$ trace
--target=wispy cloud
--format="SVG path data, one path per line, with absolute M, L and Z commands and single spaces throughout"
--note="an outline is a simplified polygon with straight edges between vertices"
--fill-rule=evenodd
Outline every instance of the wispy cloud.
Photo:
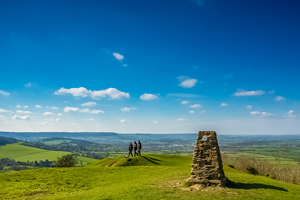
M 0 90 L 0 95 L 5 96 L 6 97 L 10 95 L 11 94 L 2 90 Z
M 17 110 L 16 113 L 21 114 L 32 114 L 32 112 L 31 111 Z
M 42 106 L 38 105 L 34 106 L 37 108 L 42 108 Z
M 45 112 L 42 114 L 46 116 L 51 115 L 56 115 L 52 112 Z
M 247 105 L 246 108 L 248 109 L 252 109 L 252 105 Z
M 12 119 L 17 120 L 30 120 L 31 118 L 27 115 L 22 116 L 16 115 L 15 114 L 12 118 Z
M 250 112 L 251 115 L 263 117 L 274 117 L 278 116 L 267 112 L 251 111 L 253 112 Z
M 109 88 L 105 90 L 97 90 L 91 91 L 93 90 L 87 90 L 87 89 L 83 87 L 66 89 L 62 87 L 53 94 L 57 95 L 61 95 L 70 94 L 74 96 L 85 97 L 90 97 L 94 99 L 109 97 L 111 99 L 119 99 L 123 97 L 128 98 L 130 97 L 129 93 L 127 93 L 120 91 L 115 88 Z
M 177 118 L 177 121 L 183 122 L 181 121 L 187 121 L 187 119 L 181 118 Z
M 287 112 L 288 115 L 292 115 L 294 112 L 295 111 L 291 110 Z
M 122 61 L 124 58 L 124 56 L 118 53 L 114 52 L 112 53 L 115 58 L 120 61 Z
M 120 121 L 121 123 L 125 123 L 127 121 L 125 119 L 121 119 Z
M 184 88 L 190 88 L 195 86 L 195 85 L 198 81 L 197 79 L 193 79 L 186 76 L 179 76 L 181 77 L 177 77 L 177 78 L 181 83 L 178 85 Z
M 26 84 L 25 83 L 25 87 L 30 87 L 28 88 L 32 87 L 32 83 L 30 82 Z
M 67 112 L 73 111 L 74 112 L 79 111 L 79 108 L 75 107 L 65 107 L 64 110 L 64 112 L 69 113 Z
M 222 107 L 227 106 L 229 105 L 226 103 L 222 103 L 220 106 Z
M 83 120 L 85 121 L 94 121 L 96 119 L 90 118 L 88 119 Z
M 91 110 L 87 108 L 86 109 L 82 109 L 78 112 L 86 113 L 97 114 L 102 113 L 106 113 L 104 111 L 100 110 Z
M 182 101 L 181 104 L 188 104 L 190 102 L 186 101 Z
M 195 105 L 191 105 L 188 107 L 193 108 L 199 108 L 203 106 L 200 104 L 193 104 Z
M 87 102 L 80 105 L 85 106 L 94 106 L 98 104 L 95 102 Z
M 9 112 L 13 112 L 11 110 L 7 110 L 0 108 L 0 113 Z
M 141 98 L 139 99 L 144 100 L 153 100 L 158 99 L 158 97 L 159 93 L 158 95 L 145 93 L 139 97 Z
M 193 94 L 179 93 L 169 93 L 165 96 L 170 97 L 174 97 L 189 98 L 195 98 L 202 97 L 202 95 Z
M 255 90 L 250 91 L 238 90 L 239 91 L 233 94 L 236 96 L 257 96 L 265 94 L 265 91 L 259 90 L 253 91 Z
M 159 122 L 157 121 L 153 121 L 153 124 L 157 124 Z
M 188 112 L 192 114 L 196 112 L 192 110 Z
M 134 107 L 125 107 L 120 109 L 122 110 L 120 111 L 126 112 L 130 112 L 132 110 L 138 110 L 138 108 Z
M 286 100 L 285 97 L 281 96 L 276 96 L 275 101 L 285 101 Z

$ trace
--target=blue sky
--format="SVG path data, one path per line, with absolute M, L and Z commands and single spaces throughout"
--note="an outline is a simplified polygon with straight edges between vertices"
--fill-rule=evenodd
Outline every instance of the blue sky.
M 296 1 L 284 1 L 228 0 L 224 1 L 208 0 L 163 0 L 143 1 L 127 0 L 91 1 L 17 1 L 0 1 L 0 123 L 1 131 L 112 131 L 122 133 L 192 133 L 201 130 L 215 130 L 220 134 L 299 134 L 300 93 L 299 89 L 300 57 L 300 37 L 299 14 L 300 3 Z

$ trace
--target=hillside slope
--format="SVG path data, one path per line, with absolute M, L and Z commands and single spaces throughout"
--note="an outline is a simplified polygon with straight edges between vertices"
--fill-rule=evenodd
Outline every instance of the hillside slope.
M 190 200 L 197 199 L 281 199 L 300 199 L 300 186 L 277 181 L 266 177 L 249 175 L 225 166 L 224 169 L 226 175 L 231 181 L 227 188 L 208 188 L 201 190 L 191 191 L 184 185 L 185 181 L 190 175 L 190 171 L 191 157 L 181 156 L 153 155 L 150 154 L 128 160 L 122 157 L 111 159 L 104 159 L 87 167 L 63 168 L 55 168 L 28 170 L 0 174 L 0 196 L 4 199 L 100 199 L 186 199 Z
M 41 149 L 33 147 L 25 146 L 18 143 L 13 143 L 15 144 L 8 144 L 5 146 L 1 146 L 0 149 L 0 159 L 4 158 L 8 158 L 13 159 L 16 161 L 26 162 L 27 160 L 31 162 L 36 160 L 37 161 L 44 160 L 48 159 L 49 161 L 53 161 L 57 159 L 57 157 L 63 155 L 70 154 L 70 152 L 62 151 L 53 151 Z M 84 165 L 85 164 L 91 163 L 98 160 L 89 158 L 86 157 L 78 156 L 78 160 L 79 160 L 83 161 Z

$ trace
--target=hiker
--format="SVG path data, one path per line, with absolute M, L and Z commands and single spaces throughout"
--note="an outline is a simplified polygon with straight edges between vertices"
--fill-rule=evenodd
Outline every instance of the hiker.
M 134 143 L 134 147 L 133 145 L 134 152 L 134 156 L 138 155 L 137 151 L 136 153 L 137 149 L 137 144 L 135 140 Z
M 132 158 L 133 156 L 132 152 L 133 148 L 132 142 L 130 142 L 128 150 L 129 150 L 128 158 L 131 154 Z
M 138 153 L 138 155 L 141 156 L 141 153 L 142 145 L 139 139 L 137 147 L 138 151 L 137 149 Z

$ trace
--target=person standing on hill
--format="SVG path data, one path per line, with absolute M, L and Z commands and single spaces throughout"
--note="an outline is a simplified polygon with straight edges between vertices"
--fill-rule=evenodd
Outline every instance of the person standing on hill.
M 132 142 L 130 142 L 128 150 L 129 150 L 128 158 L 131 154 L 132 158 L 133 156 L 132 152 L 133 148 Z
M 136 153 L 137 149 L 137 144 L 135 140 L 134 143 L 134 147 L 133 145 L 134 152 L 134 156 L 138 155 L 137 151 Z
M 137 147 L 138 155 L 141 156 L 141 153 L 142 145 L 140 141 L 139 139 Z

